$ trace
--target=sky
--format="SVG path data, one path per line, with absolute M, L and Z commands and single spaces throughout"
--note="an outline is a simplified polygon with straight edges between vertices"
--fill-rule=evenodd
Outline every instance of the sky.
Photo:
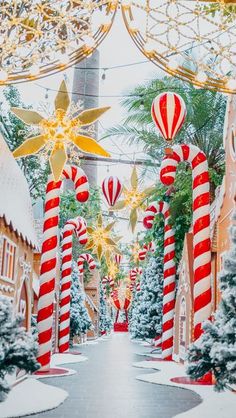
M 122 97 L 102 97 L 105 96 L 119 96 L 128 93 L 131 89 L 139 84 L 159 76 L 163 73 L 139 51 L 129 35 L 122 20 L 121 14 L 118 10 L 112 29 L 99 47 L 100 55 L 100 63 L 101 69 L 113 66 L 137 63 L 139 64 L 122 68 L 111 69 L 106 71 L 106 79 L 103 81 L 101 77 L 104 70 L 100 70 L 100 93 L 99 106 L 111 106 L 111 110 L 101 118 L 102 131 L 121 122 L 125 115 L 120 103 Z M 45 98 L 46 88 L 56 90 L 66 74 L 69 92 L 72 88 L 73 72 L 73 67 L 64 72 L 28 83 L 18 84 L 17 87 L 20 90 L 24 104 L 31 105 L 37 110 L 40 102 L 45 102 Z M 114 158 L 120 157 L 121 149 L 124 154 L 123 158 L 134 160 L 137 158 L 145 158 L 142 147 L 123 145 L 118 145 L 114 139 L 109 138 L 102 141 L 103 147 L 112 154 Z M 107 175 L 116 175 L 120 178 L 121 182 L 126 182 L 130 177 L 132 166 L 117 164 L 107 163 L 98 163 L 98 182 L 99 186 Z M 123 242 L 129 242 L 133 237 L 131 231 L 128 231 L 127 222 L 120 221 L 116 231 L 124 236 Z M 56 92 L 48 90 L 48 101 L 53 101 Z M 144 185 L 150 185 L 154 183 L 155 179 L 154 177 L 150 179 L 144 178 Z M 137 229 L 136 232 L 142 228 L 141 224 Z

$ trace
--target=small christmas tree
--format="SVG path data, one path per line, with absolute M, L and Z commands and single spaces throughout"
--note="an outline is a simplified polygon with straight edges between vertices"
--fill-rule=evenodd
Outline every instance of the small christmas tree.
M 102 286 L 100 283 L 100 304 L 99 323 L 99 328 L 100 334 L 104 334 L 111 331 L 112 325 L 112 319 L 108 312 L 108 310 L 106 302 L 104 298 L 104 291 Z
M 225 389 L 228 384 L 236 384 L 236 225 L 233 224 L 230 232 L 232 244 L 231 250 L 227 254 L 224 261 L 224 268 L 220 276 L 221 303 L 216 311 L 212 322 L 206 321 L 203 325 L 204 332 L 198 340 L 190 346 L 188 357 L 189 365 L 187 371 L 191 378 L 195 379 L 200 378 L 208 372 L 213 372 L 215 380 L 215 389 L 220 391 Z M 236 212 L 233 217 L 234 224 L 236 220 Z
M 21 326 L 22 320 L 22 315 L 12 316 L 12 307 L 11 302 L 6 298 L 0 295 L 0 402 L 4 400 L 10 389 L 6 379 L 6 374 L 12 374 L 16 368 L 24 370 L 27 372 L 34 372 L 40 367 L 36 359 L 37 351 L 37 344 L 31 333 L 26 331 L 24 327 Z
M 141 292 L 135 292 L 131 314 L 130 323 L 130 330 L 132 338 L 139 338 L 143 339 L 148 338 L 153 338 L 160 334 L 162 329 L 162 312 L 163 290 L 163 262 L 158 258 L 152 256 L 149 260 L 141 278 Z
M 73 263 L 72 276 L 71 296 L 70 319 L 70 340 L 72 345 L 74 336 L 79 336 L 82 334 L 87 332 L 87 330 L 91 329 L 93 326 L 92 322 L 88 314 L 88 312 L 85 306 L 85 296 L 81 288 L 81 287 L 76 266 Z

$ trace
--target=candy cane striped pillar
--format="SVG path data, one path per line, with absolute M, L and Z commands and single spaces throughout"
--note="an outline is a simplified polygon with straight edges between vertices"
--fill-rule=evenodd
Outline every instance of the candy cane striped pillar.
M 176 268 L 174 259 L 175 255 L 175 240 L 174 231 L 170 224 L 170 210 L 168 202 L 160 202 L 154 202 L 146 209 L 143 221 L 144 226 L 149 229 L 153 226 L 154 217 L 158 214 L 163 214 L 165 223 L 164 230 L 164 277 L 163 300 L 163 311 L 162 334 L 162 358 L 166 360 L 172 360 L 173 344 L 174 321 L 175 307 Z
M 135 282 L 137 277 L 137 275 L 141 275 L 142 273 L 142 269 L 138 267 L 133 268 L 130 272 L 130 278 L 131 282 Z
M 74 166 L 66 166 L 63 171 L 60 181 L 55 182 L 52 175 L 49 176 L 46 191 L 46 199 L 44 213 L 44 221 L 43 234 L 42 251 L 40 273 L 40 285 L 38 305 L 38 314 L 37 318 L 38 328 L 38 340 L 39 344 L 38 361 L 41 365 L 41 371 L 49 370 L 52 346 L 52 334 L 53 312 L 53 307 L 55 287 L 56 261 L 58 246 L 58 230 L 59 214 L 60 194 L 61 184 L 64 179 L 69 179 L 73 181 L 77 200 L 84 203 L 89 197 L 88 187 L 89 187 L 87 178 L 82 169 Z
M 173 147 L 173 153 L 165 157 L 161 165 L 160 178 L 162 183 L 168 186 L 175 182 L 175 176 L 178 163 L 185 161 L 190 163 L 192 169 L 193 189 L 193 253 L 194 261 L 193 265 L 194 275 L 194 340 L 198 339 L 202 333 L 202 322 L 211 317 L 211 283 L 210 279 L 211 269 L 211 253 L 210 230 L 210 202 L 209 181 L 208 164 L 205 154 L 197 147 L 193 145 L 177 145 Z
M 75 233 L 78 239 L 80 244 L 85 245 L 87 242 L 87 225 L 85 219 L 81 217 L 77 217 L 77 218 L 69 220 L 66 223 L 63 230 L 62 251 L 62 268 L 60 288 L 60 305 L 59 328 L 59 352 L 62 353 L 69 350 L 70 324 L 70 311 L 71 289 L 72 258 L 72 241 L 73 233 Z
M 89 270 L 92 271 L 96 266 L 94 259 L 91 255 L 87 253 L 84 253 L 79 256 L 77 261 L 80 277 L 83 277 L 84 269 L 84 263 L 86 262 L 88 265 Z

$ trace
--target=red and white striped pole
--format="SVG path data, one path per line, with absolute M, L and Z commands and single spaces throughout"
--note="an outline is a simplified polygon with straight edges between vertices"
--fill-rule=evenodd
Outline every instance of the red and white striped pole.
M 161 166 L 160 175 L 161 182 L 168 186 L 174 183 L 175 179 L 176 170 L 179 163 L 185 161 L 190 163 L 192 169 L 193 205 L 193 256 L 194 260 L 193 264 L 194 276 L 194 340 L 198 339 L 202 333 L 202 322 L 211 317 L 211 252 L 210 229 L 210 192 L 208 166 L 206 155 L 197 147 L 193 145 L 174 145 L 171 154 L 167 155 L 164 159 Z
M 84 272 L 84 263 L 87 263 L 88 265 L 89 270 L 91 271 L 96 268 L 95 260 L 94 259 L 91 255 L 87 253 L 82 253 L 78 258 L 77 263 L 80 276 L 82 276 Z
M 60 303 L 59 326 L 59 341 L 58 345 L 60 354 L 69 350 L 70 324 L 70 311 L 71 289 L 72 258 L 72 241 L 73 233 L 75 233 L 81 245 L 85 245 L 87 242 L 87 225 L 85 219 L 81 217 L 77 217 L 77 218 L 69 220 L 66 223 L 63 230 L 62 251 L 62 268 L 60 288 Z
M 46 199 L 44 213 L 44 219 L 43 236 L 42 251 L 40 273 L 40 285 L 38 305 L 38 314 L 37 318 L 38 328 L 38 337 L 39 347 L 37 360 L 41 365 L 41 371 L 46 371 L 50 369 L 50 364 L 52 345 L 52 334 L 53 312 L 53 308 L 55 288 L 56 264 L 58 247 L 58 233 L 60 194 L 61 184 L 64 179 L 69 179 L 73 181 L 77 200 L 81 202 L 87 201 L 89 194 L 89 190 L 88 180 L 83 170 L 77 167 L 65 165 L 60 181 L 55 182 L 52 175 L 49 176 L 46 191 Z
M 174 323 L 175 305 L 176 272 L 175 259 L 175 238 L 174 231 L 170 223 L 170 210 L 168 202 L 160 201 L 162 202 L 154 202 L 146 209 L 143 221 L 144 226 L 149 229 L 152 228 L 154 219 L 157 214 L 162 214 L 164 217 L 164 275 L 163 302 L 163 311 L 162 334 L 162 358 L 166 360 L 172 360 L 173 344 Z

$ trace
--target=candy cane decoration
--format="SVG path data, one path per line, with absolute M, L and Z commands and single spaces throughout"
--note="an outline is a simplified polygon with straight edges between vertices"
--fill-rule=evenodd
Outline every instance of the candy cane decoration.
M 198 339 L 202 333 L 202 322 L 211 317 L 211 282 L 210 278 L 211 272 L 211 252 L 210 229 L 210 192 L 208 166 L 206 155 L 197 147 L 193 145 L 177 145 L 173 147 L 173 153 L 165 157 L 161 165 L 160 178 L 162 183 L 168 186 L 175 182 L 175 176 L 178 163 L 185 161 L 190 163 L 192 169 L 193 189 L 193 256 L 194 260 L 193 264 L 194 276 L 194 340 Z
M 41 365 L 41 371 L 49 371 L 52 346 L 53 305 L 54 301 L 55 283 L 58 243 L 58 232 L 59 214 L 60 194 L 61 184 L 64 179 L 69 179 L 73 181 L 75 189 L 76 197 L 79 202 L 85 202 L 89 196 L 88 188 L 89 190 L 88 180 L 82 169 L 74 166 L 66 166 L 63 171 L 60 181 L 55 182 L 52 175 L 49 176 L 46 191 L 46 199 L 44 212 L 44 221 L 42 251 L 40 273 L 40 285 L 38 305 L 38 314 L 37 318 L 38 328 L 38 337 L 39 347 L 37 360 Z
M 142 291 L 141 290 L 140 282 L 137 282 L 136 285 L 136 291 L 138 292 Z
M 175 240 L 174 231 L 170 224 L 170 210 L 168 202 L 160 202 L 154 202 L 146 209 L 143 221 L 144 226 L 149 229 L 153 226 L 154 219 L 157 214 L 163 214 L 165 223 L 164 230 L 164 277 L 163 300 L 163 311 L 162 334 L 162 358 L 166 360 L 172 360 L 173 344 L 174 321 L 175 305 L 176 269 L 174 257 L 175 257 Z
M 75 232 L 80 244 L 85 245 L 87 242 L 87 225 L 85 219 L 81 217 L 77 217 L 77 218 L 69 220 L 66 223 L 63 230 L 62 251 L 62 272 L 61 276 L 60 297 L 60 304 L 59 327 L 59 341 L 58 345 L 60 354 L 69 350 L 70 324 L 70 311 L 71 289 L 72 258 L 72 240 L 73 234 Z
M 94 270 L 96 267 L 96 265 L 94 259 L 91 255 L 87 253 L 84 253 L 79 256 L 77 261 L 79 273 L 81 275 L 83 275 L 84 271 L 84 263 L 86 262 L 90 271 Z
M 135 282 L 137 277 L 137 275 L 141 275 L 142 273 L 142 269 L 138 267 L 133 268 L 130 272 L 130 276 L 131 282 Z
M 147 249 L 144 245 L 143 248 L 141 248 L 138 252 L 138 257 L 139 261 L 144 261 L 146 258 L 148 250 Z

